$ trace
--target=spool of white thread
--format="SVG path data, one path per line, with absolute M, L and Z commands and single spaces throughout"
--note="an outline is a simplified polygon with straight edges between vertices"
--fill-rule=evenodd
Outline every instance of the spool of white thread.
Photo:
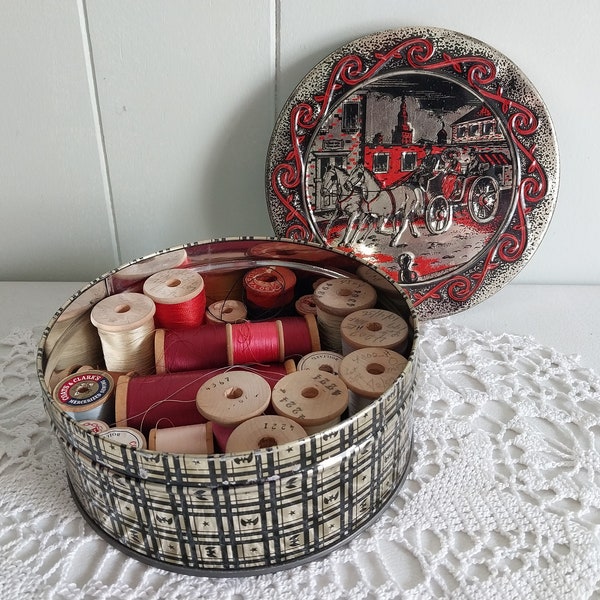
M 199 389 L 196 396 L 196 406 L 201 415 L 208 420 L 224 426 L 231 427 L 239 425 L 243 421 L 263 413 L 269 405 L 271 394 L 270 384 L 261 376 L 252 372 L 231 370 L 215 376 L 206 381 Z
M 229 299 L 214 302 L 210 304 L 206 311 L 206 320 L 213 323 L 239 323 L 245 321 L 247 318 L 247 309 L 244 303 L 238 300 L 233 300 Z
M 345 383 L 337 376 L 326 372 L 315 370 L 302 370 L 284 376 L 274 387 L 272 393 L 272 406 L 276 413 L 293 420 L 302 426 L 308 435 L 324 430 L 338 423 L 342 414 L 348 406 L 348 389 Z
M 303 356 L 299 361 L 297 366 L 297 370 L 309 370 L 313 369 L 322 371 L 337 375 L 339 371 L 339 366 L 343 357 L 341 354 L 331 351 L 323 350 L 309 353 Z
M 153 301 L 144 294 L 126 292 L 107 297 L 101 301 L 91 310 L 91 321 L 98 330 L 101 340 L 105 364 L 108 370 L 120 372 L 134 371 L 141 375 L 151 374 L 154 370 L 154 333 L 155 329 L 153 317 L 156 309 Z
M 131 448 L 138 449 L 142 449 L 146 448 L 146 440 L 143 434 L 138 430 L 128 427 L 116 428 L 116 427 L 97 434 L 102 438 L 115 443 L 125 445 Z
M 155 451 L 182 454 L 212 454 L 214 451 L 214 443 L 212 431 L 212 426 L 209 421 L 208 423 L 195 424 L 175 427 L 161 428 L 154 428 L 150 430 L 148 442 L 149 449 Z
M 408 326 L 405 320 L 398 314 L 382 309 L 374 308 L 356 311 L 346 316 L 341 323 L 340 331 L 342 340 L 342 352 L 345 356 L 356 349 L 368 347 L 388 348 L 400 353 L 405 349 L 408 338 Z
M 391 387 L 404 370 L 407 364 L 407 359 L 397 352 L 384 348 L 361 348 L 350 353 L 344 357 L 340 365 L 339 376 L 346 384 L 350 391 L 349 398 L 349 415 L 354 415 L 364 409 Z
M 330 350 L 340 353 L 342 349 L 340 330 L 341 323 L 344 317 L 355 311 L 374 307 L 377 301 L 377 294 L 375 288 L 363 280 L 350 278 L 339 278 L 325 281 L 316 288 L 313 295 L 317 308 L 317 319 L 323 347 Z
M 306 437 L 307 434 L 303 427 L 293 420 L 279 415 L 260 415 L 243 422 L 235 428 L 227 440 L 226 453 L 247 452 L 290 443 Z
M 114 422 L 114 381 L 110 374 L 102 371 L 91 370 L 69 374 L 58 383 L 53 390 L 53 399 L 59 407 L 77 421 L 97 420 L 107 422 Z

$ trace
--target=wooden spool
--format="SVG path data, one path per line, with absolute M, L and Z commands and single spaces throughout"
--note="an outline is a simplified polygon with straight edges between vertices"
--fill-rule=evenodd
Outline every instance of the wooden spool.
M 349 411 L 352 416 L 361 410 L 389 389 L 403 372 L 408 362 L 400 353 L 384 348 L 363 348 L 354 351 L 344 357 L 340 365 L 339 376 L 345 383 L 350 391 Z
M 231 453 L 252 451 L 284 444 L 296 441 L 307 436 L 307 432 L 295 421 L 286 417 L 278 415 L 260 415 L 244 422 L 234 429 L 227 441 L 226 452 Z
M 406 346 L 408 335 L 408 326 L 405 320 L 399 315 L 393 312 L 382 309 L 371 308 L 357 311 L 345 316 L 340 326 L 343 354 L 347 354 L 357 349 L 368 347 L 388 348 L 401 353 Z
M 247 309 L 244 303 L 238 300 L 232 300 L 230 299 L 217 301 L 210 304 L 206 311 L 206 320 L 213 323 L 239 323 L 245 321 L 247 318 Z
M 113 377 L 107 372 L 96 370 L 82 370 L 69 374 L 56 384 L 53 393 L 55 404 L 77 421 L 96 420 L 112 422 L 114 418 L 114 396 L 115 385 Z
M 299 361 L 297 366 L 297 370 L 309 370 L 313 369 L 322 371 L 337 375 L 339 371 L 339 366 L 343 357 L 341 354 L 332 351 L 324 350 L 309 353 L 303 356 Z
M 200 387 L 196 396 L 196 406 L 201 415 L 208 420 L 224 426 L 235 426 L 247 419 L 262 414 L 269 405 L 271 389 L 267 381 L 261 376 L 251 372 L 231 370 L 211 378 Z
M 282 378 L 273 389 L 271 402 L 276 413 L 291 419 L 300 424 L 309 435 L 327 428 L 339 422 L 340 417 L 347 407 L 348 403 L 348 389 L 345 383 L 337 376 L 326 372 L 314 370 L 304 370 L 289 374 Z
M 143 285 L 143 293 L 154 301 L 157 306 L 157 313 L 155 317 L 159 317 L 158 307 L 166 306 L 183 305 L 197 298 L 199 302 L 194 303 L 194 307 L 200 309 L 197 314 L 185 316 L 190 326 L 198 326 L 204 321 L 205 301 L 204 296 L 200 297 L 204 292 L 204 282 L 202 276 L 192 269 L 185 268 L 183 269 L 169 269 L 157 272 L 148 278 Z M 177 312 L 171 316 L 161 310 L 161 319 L 156 321 L 157 327 L 163 327 L 167 328 L 177 326 Z
M 377 301 L 377 292 L 369 283 L 358 279 L 346 278 L 329 279 L 321 284 L 314 290 L 313 296 L 317 309 L 317 320 L 323 347 L 341 353 L 341 345 L 340 326 L 344 317 L 356 311 L 374 307 Z
M 148 445 L 149 449 L 154 451 L 181 454 L 212 454 L 214 450 L 214 443 L 211 422 L 174 427 L 160 428 L 156 427 L 150 430 L 148 441 Z
M 105 363 L 108 370 L 124 372 L 135 371 L 141 374 L 147 374 L 154 371 L 154 323 L 153 318 L 156 310 L 154 302 L 144 294 L 124 292 L 103 299 L 92 309 L 90 317 L 92 322 L 99 332 L 104 353 Z
M 116 427 L 97 434 L 104 439 L 119 444 L 125 445 L 132 448 L 139 449 L 144 449 L 147 447 L 146 440 L 142 433 L 136 429 L 127 427 L 117 428 Z

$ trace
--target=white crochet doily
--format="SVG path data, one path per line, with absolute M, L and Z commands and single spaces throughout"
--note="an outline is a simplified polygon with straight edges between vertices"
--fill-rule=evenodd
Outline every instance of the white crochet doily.
M 97 536 L 79 514 L 71 498 L 58 445 L 44 411 L 34 366 L 35 334 L 30 331 L 17 330 L 0 342 L 0 596 L 3 600 L 52 599 L 216 599 L 220 600 L 341 598 L 378 599 L 533 599 L 580 600 L 597 596 L 600 583 L 600 378 L 573 359 L 541 346 L 529 338 L 481 333 L 454 325 L 450 318 L 424 325 L 422 373 L 415 410 L 415 458 L 408 480 L 390 507 L 355 539 L 326 558 L 272 574 L 241 578 L 212 579 L 177 574 L 146 566 L 122 554 Z

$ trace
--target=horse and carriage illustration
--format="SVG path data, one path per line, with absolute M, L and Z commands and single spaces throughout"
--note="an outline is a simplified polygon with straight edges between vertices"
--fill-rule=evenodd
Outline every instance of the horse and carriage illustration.
M 452 225 L 455 212 L 466 209 L 474 223 L 481 225 L 492 222 L 497 214 L 500 200 L 501 185 L 489 162 L 478 160 L 476 153 L 458 148 L 446 148 L 443 153 L 435 155 L 428 151 L 425 157 L 407 180 L 386 187 L 381 185 L 374 173 L 360 161 L 349 171 L 338 165 L 329 165 L 325 170 L 320 181 L 320 193 L 334 199 L 334 210 L 327 223 L 324 238 L 329 239 L 334 227 L 342 219 L 346 219 L 344 234 L 338 245 L 348 246 L 365 241 L 373 232 L 390 236 L 389 246 L 396 247 L 401 244 L 401 239 L 407 229 L 415 238 L 421 235 L 415 224 L 419 217 L 423 219 L 428 232 L 433 235 L 445 233 Z

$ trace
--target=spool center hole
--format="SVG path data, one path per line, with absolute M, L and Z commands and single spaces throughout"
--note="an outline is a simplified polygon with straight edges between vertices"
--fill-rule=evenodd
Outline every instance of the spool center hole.
M 177 287 L 181 285 L 181 280 L 176 278 L 172 278 L 174 279 L 170 279 L 166 282 L 166 286 L 172 288 L 173 288 Z
M 242 389 L 238 387 L 231 387 L 226 390 L 225 394 L 228 399 L 235 399 L 240 398 L 243 394 L 244 393 Z
M 301 392 L 302 397 L 310 399 L 312 398 L 316 398 L 319 394 L 319 392 L 316 388 L 312 387 L 306 387 L 308 388 L 304 388 Z
M 325 364 L 321 364 L 323 365 L 319 365 L 318 370 L 326 372 L 333 374 L 333 367 L 332 369 L 331 365 Z
M 224 307 L 222 311 L 222 314 L 229 314 L 233 312 L 233 309 L 230 307 Z
M 275 446 L 277 445 L 277 441 L 275 438 L 271 437 L 262 437 L 258 442 L 258 448 L 265 448 Z
M 366 368 L 366 369 L 369 374 L 376 375 L 380 375 L 384 373 L 386 368 L 382 365 L 377 363 L 370 363 Z
M 366 325 L 366 328 L 370 331 L 374 332 L 379 331 L 383 328 L 382 327 L 381 323 L 375 322 L 371 322 Z
M 352 290 L 348 288 L 342 288 L 338 291 L 338 295 L 344 297 L 350 296 L 352 294 Z
M 122 304 L 115 307 L 115 312 L 120 314 L 127 313 L 130 309 L 131 311 L 131 306 L 126 304 Z
M 271 274 L 263 274 L 259 276 L 258 275 L 257 279 L 262 282 L 267 283 L 271 283 L 277 281 L 277 277 Z
M 90 386 L 85 383 L 83 383 L 79 385 L 74 389 L 74 394 L 75 396 L 88 395 L 91 390 Z

